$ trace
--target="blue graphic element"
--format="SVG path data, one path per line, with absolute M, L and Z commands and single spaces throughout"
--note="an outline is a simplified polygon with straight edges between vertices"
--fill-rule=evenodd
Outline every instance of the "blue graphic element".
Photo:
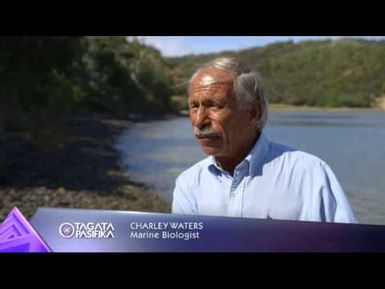
M 385 226 L 333 223 L 304 222 L 267 219 L 255 219 L 188 215 L 162 214 L 116 211 L 67 209 L 40 208 L 30 221 L 54 252 L 385 252 Z

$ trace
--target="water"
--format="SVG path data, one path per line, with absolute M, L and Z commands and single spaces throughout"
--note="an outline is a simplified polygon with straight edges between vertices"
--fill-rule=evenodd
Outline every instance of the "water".
M 265 132 L 268 138 L 273 141 L 285 144 L 316 155 L 327 162 L 335 173 L 346 193 L 361 223 L 374 224 L 385 224 L 385 113 L 376 111 L 317 112 L 313 111 L 301 112 L 292 111 L 288 112 L 271 112 Z M 165 199 L 171 201 L 175 178 L 184 170 L 205 157 L 193 135 L 190 123 L 188 118 L 175 118 L 169 120 L 137 124 L 132 128 L 128 130 L 118 139 L 117 146 L 122 155 L 122 165 L 127 172 L 131 179 L 145 183 L 160 194 Z

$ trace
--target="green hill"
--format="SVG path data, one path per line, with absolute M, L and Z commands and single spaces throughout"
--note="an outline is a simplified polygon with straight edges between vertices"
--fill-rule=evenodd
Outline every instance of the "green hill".
M 179 76 L 177 80 L 180 94 L 185 94 L 186 83 L 196 68 L 203 63 L 218 56 L 229 55 L 235 55 L 244 60 L 254 69 L 258 70 L 262 75 L 267 87 L 270 102 L 287 104 L 332 107 L 370 107 L 374 105 L 377 99 L 385 94 L 385 41 L 373 41 L 354 39 L 338 39 L 340 40 L 309 41 L 297 43 L 289 42 L 278 43 L 263 47 L 244 50 L 237 52 L 228 51 L 216 54 L 195 55 L 168 59 L 169 64 L 175 68 L 174 74 Z
M 172 112 L 171 96 L 174 94 L 171 68 L 165 64 L 165 60 L 157 49 L 142 44 L 137 41 L 127 42 L 125 38 L 113 36 L 105 37 L 66 37 L 62 36 L 42 37 L 6 37 L 0 37 L 0 127 L 10 127 L 10 123 L 19 122 L 24 118 L 26 123 L 37 122 L 45 123 L 53 121 L 60 121 L 61 117 L 74 114 L 84 114 L 97 112 L 110 113 L 134 113 L 152 115 Z

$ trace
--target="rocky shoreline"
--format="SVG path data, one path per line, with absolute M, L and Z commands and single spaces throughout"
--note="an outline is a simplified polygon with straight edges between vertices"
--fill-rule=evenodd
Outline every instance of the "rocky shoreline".
M 120 210 L 152 212 L 170 212 L 170 204 L 161 198 L 154 192 L 148 190 L 144 184 L 134 182 L 125 175 L 118 164 L 118 153 L 113 146 L 117 137 L 134 122 L 141 119 L 124 116 L 94 115 L 86 117 L 70 117 L 58 124 L 48 124 L 38 129 L 27 129 L 10 132 L 0 131 L 0 221 L 4 219 L 14 206 L 18 207 L 27 218 L 31 217 L 38 207 L 49 207 Z

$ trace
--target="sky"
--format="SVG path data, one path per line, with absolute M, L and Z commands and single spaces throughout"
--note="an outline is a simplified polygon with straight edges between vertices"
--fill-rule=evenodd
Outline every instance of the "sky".
M 216 52 L 227 50 L 238 50 L 256 47 L 261 47 L 273 43 L 292 40 L 294 42 L 309 40 L 336 39 L 347 36 L 138 36 L 141 41 L 148 45 L 154 46 L 160 50 L 163 56 L 168 57 L 175 57 L 190 54 L 196 54 Z M 377 40 L 385 40 L 385 36 L 348 36 L 351 38 L 361 38 Z

